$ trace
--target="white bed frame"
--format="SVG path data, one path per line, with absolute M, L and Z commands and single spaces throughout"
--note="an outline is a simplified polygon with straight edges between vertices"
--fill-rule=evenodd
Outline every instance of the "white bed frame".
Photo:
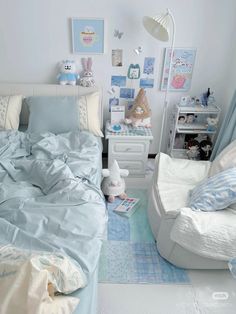
M 49 84 L 22 84 L 4 83 L 0 83 L 0 95 L 4 96 L 5 95 L 23 95 L 24 97 L 35 96 L 81 96 L 89 94 L 96 91 L 100 92 L 99 111 L 101 130 L 103 126 L 103 117 L 102 94 L 102 88 L 98 86 L 94 87 L 87 87 L 63 85 Z M 24 125 L 28 125 L 29 112 L 27 106 L 23 105 L 20 118 L 20 124 Z

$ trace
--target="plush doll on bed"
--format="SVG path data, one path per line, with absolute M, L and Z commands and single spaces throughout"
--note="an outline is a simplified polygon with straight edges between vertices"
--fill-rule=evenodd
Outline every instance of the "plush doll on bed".
M 108 196 L 108 200 L 109 202 L 113 202 L 114 201 L 116 196 L 117 196 L 121 199 L 125 199 L 127 198 L 127 194 L 125 192 L 125 181 L 122 177 L 127 177 L 129 173 L 129 171 L 125 169 L 120 169 L 118 164 L 116 160 L 114 160 L 114 161 L 110 168 L 108 169 L 103 169 L 102 172 L 103 178 L 101 188 L 105 196 Z
M 60 72 L 57 77 L 58 80 L 60 85 L 76 85 L 77 78 L 78 80 L 80 76 L 76 73 L 76 66 L 75 61 L 67 60 L 63 60 L 60 64 Z
M 136 98 L 132 107 L 129 111 L 128 116 L 129 117 L 125 119 L 125 123 L 127 124 L 131 124 L 135 127 L 139 127 L 140 126 L 148 128 L 152 127 L 151 126 L 151 111 L 149 107 L 147 99 L 145 89 L 141 88 Z

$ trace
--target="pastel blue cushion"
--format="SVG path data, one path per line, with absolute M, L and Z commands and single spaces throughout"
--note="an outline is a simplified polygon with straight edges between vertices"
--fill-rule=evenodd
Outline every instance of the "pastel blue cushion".
M 71 131 L 78 130 L 79 126 L 79 115 L 77 101 L 77 97 L 71 96 L 37 96 L 33 97 L 29 97 L 24 100 L 27 104 L 30 112 L 28 128 L 27 131 L 36 133 L 51 132 L 55 134 L 64 133 Z
M 191 191 L 190 196 L 189 202 L 188 206 L 194 210 L 209 211 L 215 211 L 224 209 L 230 205 L 236 203 L 236 167 L 234 167 L 221 172 L 207 179 L 202 182 Z

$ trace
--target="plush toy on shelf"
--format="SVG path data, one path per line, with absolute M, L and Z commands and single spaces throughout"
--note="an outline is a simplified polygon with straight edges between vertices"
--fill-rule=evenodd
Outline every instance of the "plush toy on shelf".
M 216 131 L 216 127 L 218 122 L 218 116 L 217 118 L 209 117 L 207 119 L 207 131 L 214 132 L 212 131 Z
M 188 159 L 193 160 L 198 160 L 199 158 L 200 153 L 199 150 L 199 142 L 197 140 L 193 139 L 188 142 L 187 147 L 188 149 L 186 153 L 188 157 Z
M 91 69 L 92 67 L 92 58 L 82 58 L 83 72 L 81 79 L 80 77 L 79 85 L 83 86 L 84 87 L 93 87 L 95 85 L 95 81 L 93 77 L 93 73 Z
M 145 90 L 141 87 L 132 107 L 129 111 L 128 116 L 129 117 L 125 119 L 125 124 L 131 124 L 135 127 L 139 127 L 140 126 L 148 128 L 151 128 L 151 111 L 149 107 L 147 99 Z
M 200 143 L 200 160 L 209 160 L 212 152 L 212 146 L 213 146 L 211 141 L 209 140 L 202 140 Z
M 71 60 L 63 60 L 60 64 L 60 72 L 57 77 L 58 80 L 60 85 L 76 85 L 77 78 L 78 80 L 80 76 L 76 73 L 76 66 L 75 61 Z
M 114 201 L 116 196 L 117 196 L 121 199 L 125 199 L 127 198 L 127 194 L 125 192 L 125 180 L 122 178 L 128 176 L 129 172 L 127 169 L 120 169 L 118 164 L 116 160 L 114 160 L 114 161 L 110 168 L 108 169 L 103 169 L 102 172 L 103 178 L 101 186 L 102 191 L 105 196 L 108 196 L 108 200 L 109 202 L 113 202 Z

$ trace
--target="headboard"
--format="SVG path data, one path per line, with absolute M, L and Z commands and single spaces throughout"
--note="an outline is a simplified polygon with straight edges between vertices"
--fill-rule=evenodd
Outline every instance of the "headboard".
M 25 96 L 23 97 L 36 96 L 82 96 L 93 92 L 100 91 L 100 104 L 99 109 L 100 121 L 101 129 L 103 125 L 103 119 L 102 96 L 102 91 L 101 87 L 95 86 L 97 87 L 87 87 L 63 85 L 49 84 L 20 84 L 4 83 L 0 83 L 0 96 L 9 95 L 17 95 L 17 94 Z M 28 124 L 29 112 L 27 106 L 23 105 L 22 108 L 20 118 L 20 124 Z

